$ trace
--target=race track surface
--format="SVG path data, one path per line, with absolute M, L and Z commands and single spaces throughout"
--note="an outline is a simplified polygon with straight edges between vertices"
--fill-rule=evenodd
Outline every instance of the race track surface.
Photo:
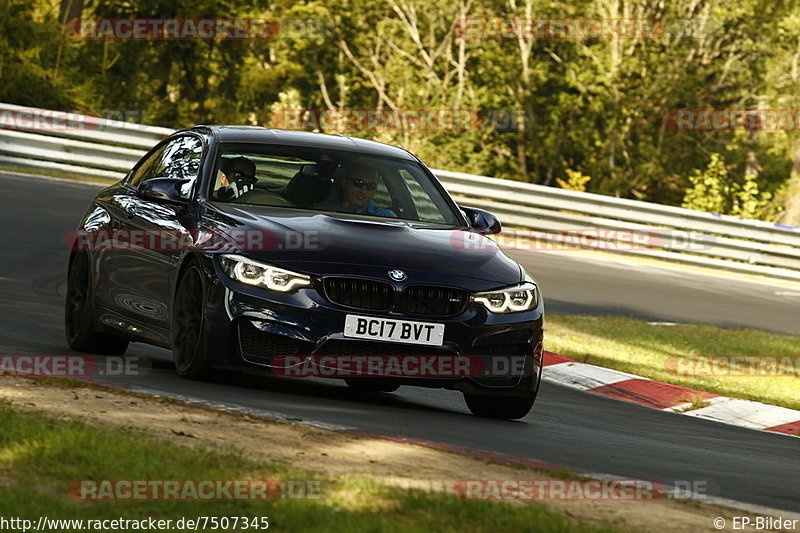
M 128 354 L 151 358 L 156 364 L 146 376 L 111 379 L 112 383 L 278 412 L 297 419 L 311 419 L 358 429 L 435 441 L 557 463 L 569 468 L 635 478 L 708 482 L 711 495 L 800 513 L 800 442 L 793 437 L 764 433 L 667 413 L 544 383 L 533 412 L 522 421 L 492 421 L 470 416 L 459 393 L 403 387 L 395 394 L 355 394 L 338 382 L 319 380 L 285 380 L 226 375 L 212 383 L 182 381 L 169 366 L 169 352 L 135 343 Z M 521 251 L 512 252 L 541 283 L 549 313 L 619 314 L 648 319 L 702 322 L 729 327 L 751 327 L 800 334 L 798 303 L 800 290 L 644 263 L 632 263 L 589 254 Z M 89 185 L 14 176 L 0 173 L 0 223 L 1 227 L 0 288 L 2 310 L 0 326 L 0 354 L 69 354 L 63 332 L 63 302 L 68 251 L 63 242 L 64 233 L 74 228 L 98 188 Z

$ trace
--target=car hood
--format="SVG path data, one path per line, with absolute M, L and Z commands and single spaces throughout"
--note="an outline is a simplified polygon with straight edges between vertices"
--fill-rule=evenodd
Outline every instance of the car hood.
M 346 214 L 327 214 L 269 207 L 248 206 L 243 208 L 234 204 L 216 205 L 223 220 L 219 227 L 231 232 L 239 247 L 238 252 L 248 257 L 312 275 L 359 275 L 386 278 L 390 269 L 404 270 L 410 283 L 433 283 L 481 290 L 515 284 L 522 281 L 524 275 L 520 266 L 501 252 L 493 240 L 470 231 L 451 227 L 433 226 L 407 221 L 379 219 Z

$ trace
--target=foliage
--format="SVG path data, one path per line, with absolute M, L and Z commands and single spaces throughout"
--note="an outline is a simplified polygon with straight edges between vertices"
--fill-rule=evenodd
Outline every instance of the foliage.
M 561 188 L 568 190 L 578 191 L 582 192 L 586 190 L 586 184 L 591 180 L 591 176 L 583 175 L 580 171 L 576 171 L 569 169 L 564 169 L 567 176 L 567 181 L 557 177 L 556 181 Z
M 730 210 L 730 187 L 728 183 L 728 174 L 723 161 L 718 154 L 714 153 L 705 171 L 696 170 L 689 180 L 693 187 L 687 190 L 683 202 L 682 207 L 717 213 L 725 213 Z
M 693 175 L 688 178 L 693 188 L 687 189 L 682 206 L 688 208 L 722 214 L 726 214 L 748 218 L 759 218 L 769 207 L 772 194 L 768 192 L 760 192 L 756 176 L 752 174 L 745 175 L 741 183 L 734 181 L 729 174 L 725 164 L 719 154 L 713 153 L 710 161 L 705 171 L 695 170 Z
M 593 178 L 584 184 L 587 191 L 678 205 L 695 184 L 686 178 L 709 163 L 710 154 L 724 152 L 729 178 L 742 189 L 729 192 L 720 210 L 752 216 L 776 216 L 785 201 L 788 213 L 800 213 L 798 195 L 782 194 L 793 169 L 800 170 L 800 138 L 795 131 L 759 131 L 742 127 L 708 132 L 673 128 L 668 118 L 677 109 L 800 109 L 800 4 L 779 0 L 774 2 L 707 0 L 632 3 L 621 0 L 485 0 L 320 0 L 241 0 L 84 0 L 82 18 L 239 18 L 319 22 L 319 31 L 278 33 L 275 38 L 251 40 L 86 40 L 74 38 L 58 24 L 60 0 L 0 0 L 0 101 L 58 109 L 87 109 L 101 114 L 109 110 L 149 123 L 179 128 L 200 122 L 272 124 L 291 106 L 316 111 L 375 110 L 400 114 L 409 110 L 465 111 L 471 118 L 466 127 L 403 128 L 358 126 L 346 131 L 318 128 L 333 133 L 345 133 L 405 146 L 432 166 L 548 185 L 571 181 L 569 171 Z M 465 21 L 496 21 L 500 19 L 573 20 L 656 21 L 650 32 L 634 37 L 613 33 L 607 38 L 494 38 L 491 32 L 472 39 L 464 33 Z

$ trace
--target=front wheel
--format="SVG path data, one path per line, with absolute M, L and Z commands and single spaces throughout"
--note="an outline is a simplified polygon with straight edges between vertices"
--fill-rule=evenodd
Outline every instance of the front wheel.
M 530 411 L 534 403 L 536 394 L 532 392 L 525 396 L 494 396 L 486 395 L 464 394 L 464 398 L 468 408 L 474 415 L 487 418 L 502 419 L 519 419 L 525 417 Z
M 70 348 L 75 351 L 107 355 L 121 355 L 125 353 L 129 344 L 128 340 L 106 333 L 97 332 L 94 327 L 94 311 L 90 294 L 90 279 L 89 258 L 87 252 L 76 252 L 71 255 L 68 270 L 65 304 L 65 334 L 67 342 Z
M 191 263 L 184 271 L 178 283 L 173 308 L 173 316 L 171 332 L 171 344 L 175 368 L 180 376 L 190 379 L 201 379 L 208 376 L 210 369 L 205 356 L 205 325 L 204 316 L 205 302 L 203 276 L 197 264 Z

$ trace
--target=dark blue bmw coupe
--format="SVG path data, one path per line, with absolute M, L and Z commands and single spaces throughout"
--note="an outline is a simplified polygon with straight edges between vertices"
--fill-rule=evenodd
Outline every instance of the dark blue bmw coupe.
M 132 340 L 171 349 L 178 374 L 188 378 L 202 378 L 215 368 L 238 368 L 285 376 L 342 378 L 354 389 L 390 392 L 403 384 L 461 390 L 469 409 L 478 416 L 513 419 L 525 416 L 532 407 L 541 381 L 543 305 L 538 287 L 517 262 L 504 255 L 487 235 L 500 232 L 499 221 L 487 211 L 457 205 L 429 169 L 405 149 L 350 137 L 239 126 L 197 126 L 174 133 L 145 154 L 123 180 L 99 192 L 71 238 L 65 317 L 68 346 L 78 351 L 121 355 Z

